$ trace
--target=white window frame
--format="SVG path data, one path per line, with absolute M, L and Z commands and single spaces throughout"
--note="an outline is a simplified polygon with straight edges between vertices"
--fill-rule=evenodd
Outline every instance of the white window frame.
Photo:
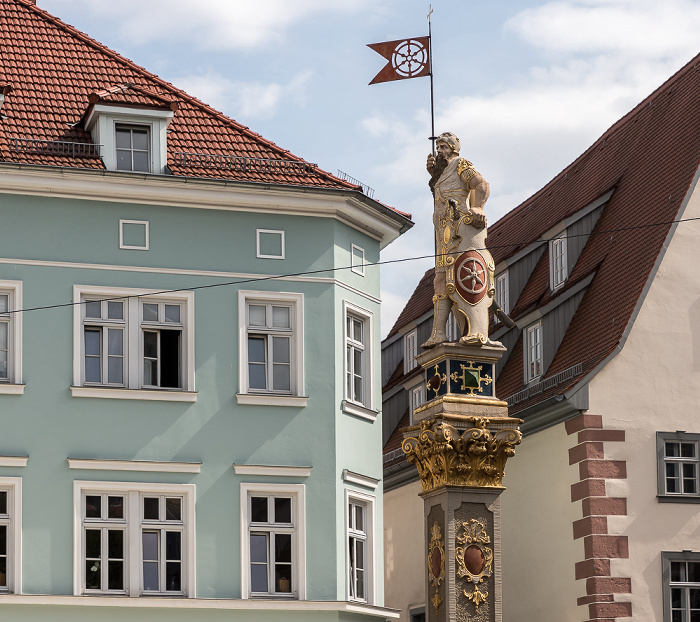
M 410 425 L 414 425 L 415 410 L 419 407 L 425 403 L 425 388 L 422 383 L 417 386 L 412 388 L 410 392 L 410 413 L 409 415 Z
M 195 533 L 195 505 L 196 489 L 194 484 L 161 484 L 128 482 L 74 481 L 74 525 L 73 540 L 74 544 L 73 589 L 74 595 L 102 595 L 119 594 L 131 596 L 158 597 L 167 596 L 189 598 L 195 598 Z M 183 534 L 182 553 L 182 592 L 143 592 L 142 566 L 143 558 L 141 531 L 149 527 L 150 523 L 142 518 L 142 500 L 144 496 L 181 496 L 183 500 L 181 528 Z M 89 591 L 85 589 L 85 547 L 84 530 L 90 526 L 107 526 L 108 522 L 84 518 L 85 496 L 90 495 L 125 495 L 125 519 L 113 519 L 114 523 L 119 522 L 125 531 L 124 556 L 125 589 L 121 591 Z M 162 523 L 155 522 L 153 528 L 158 529 Z
M 415 329 L 404 335 L 404 374 L 406 374 L 417 367 L 418 364 L 415 358 L 417 354 L 417 330 Z
M 509 274 L 507 270 L 497 275 L 495 279 L 495 294 L 497 303 L 504 313 L 509 314 L 510 310 L 509 299 Z
M 241 564 L 241 593 L 243 599 L 260 598 L 268 599 L 277 598 L 306 600 L 306 521 L 305 484 L 289 484 L 241 483 L 240 488 Z M 256 530 L 256 525 L 251 525 L 249 510 L 251 497 L 275 496 L 292 497 L 292 562 L 293 568 L 292 593 L 252 593 L 251 589 L 250 552 L 250 532 Z
M 542 323 L 539 321 L 525 328 L 524 340 L 525 356 L 524 355 L 525 367 L 525 375 L 526 383 L 532 382 L 541 378 L 543 371 L 543 357 L 542 359 L 543 346 Z M 532 369 L 534 364 L 536 369 Z
M 285 235 L 285 230 L 256 229 L 256 258 L 284 260 L 286 256 Z M 280 235 L 281 247 L 281 255 L 269 255 L 261 253 L 261 234 L 276 234 Z
M 565 284 L 568 277 L 567 248 L 567 238 L 565 233 L 549 241 L 550 271 L 550 289 L 553 291 L 561 287 Z
M 123 250 L 138 250 L 147 251 L 149 250 L 150 242 L 149 221 L 141 220 L 132 220 L 120 219 L 119 224 L 119 248 Z M 145 246 L 138 246 L 126 245 L 124 242 L 124 225 L 145 225 Z
M 377 592 L 377 579 L 378 575 L 377 568 L 376 539 L 376 497 L 363 492 L 346 488 L 345 493 L 344 530 L 345 534 L 346 568 L 346 588 L 348 601 L 363 602 L 372 605 L 376 604 Z M 352 503 L 364 506 L 365 510 L 365 524 L 364 539 L 366 543 L 365 562 L 365 592 L 366 598 L 357 598 L 352 595 L 351 580 L 352 582 L 350 544 L 350 538 L 360 535 L 350 528 L 349 508 Z
M 308 398 L 305 393 L 304 350 L 304 294 L 294 292 L 272 292 L 245 290 L 239 290 L 238 297 L 239 346 L 239 392 L 236 397 L 239 404 L 291 406 L 297 407 L 306 406 Z M 247 308 L 249 304 L 277 304 L 291 307 L 292 342 L 291 347 L 291 390 L 288 394 L 249 389 L 248 376 L 248 312 Z
M 0 477 L 0 491 L 7 492 L 7 514 L 0 514 L 0 525 L 7 526 L 6 575 L 6 586 L 0 586 L 0 595 L 9 593 L 22 594 L 22 477 Z
M 352 272 L 361 276 L 365 276 L 365 250 L 361 247 L 355 244 L 351 244 L 351 270 Z M 361 256 L 360 263 L 358 264 L 354 254 L 358 251 Z
M 74 305 L 74 357 L 72 393 L 74 397 L 99 397 L 133 399 L 152 399 L 170 401 L 195 401 L 194 320 L 194 292 L 161 292 L 154 290 L 84 286 L 75 285 L 73 301 L 82 303 Z M 86 383 L 84 368 L 85 350 L 84 327 L 92 323 L 85 321 L 85 300 L 119 300 L 124 302 L 124 321 L 120 324 L 125 332 L 123 346 L 124 370 L 122 384 L 96 383 Z M 180 323 L 175 325 L 181 327 L 180 348 L 180 388 L 171 388 L 146 385 L 143 370 L 144 346 L 143 334 L 151 324 L 154 330 L 168 327 L 163 323 L 150 323 L 143 320 L 142 303 L 175 304 L 180 305 Z M 98 320 L 94 326 L 106 325 L 106 321 Z
M 700 433 L 689 433 L 681 431 L 675 432 L 657 432 L 657 466 L 658 500 L 662 502 L 689 503 L 700 503 Z M 682 455 L 682 445 L 690 445 L 693 449 L 694 456 L 666 456 L 666 443 L 678 444 Z M 678 479 L 679 491 L 668 491 L 668 479 Z M 669 465 L 674 465 L 678 468 L 677 477 L 669 478 L 666 470 Z M 689 481 L 693 482 L 694 491 L 687 491 Z M 687 472 L 689 469 L 693 471 L 692 476 L 688 476 Z
M 7 325 L 8 348 L 7 353 L 8 357 L 7 366 L 7 378 L 0 378 L 0 394 L 23 394 L 24 388 L 22 381 L 22 329 L 23 313 L 17 310 L 22 310 L 22 282 L 13 280 L 0 280 L 0 295 L 7 295 L 9 313 L 5 315 L 0 315 L 0 322 Z
M 150 146 L 150 173 L 139 172 L 119 171 L 125 174 L 162 174 L 166 173 L 167 157 L 167 129 L 174 116 L 174 112 L 170 110 L 159 110 L 140 108 L 131 108 L 98 104 L 92 108 L 85 125 L 88 131 L 92 134 L 94 143 L 102 145 L 101 156 L 106 169 L 110 171 L 116 171 L 116 125 L 142 126 L 149 130 Z
M 371 411 L 374 407 L 374 392 L 375 388 L 374 377 L 374 331 L 373 314 L 369 311 L 344 300 L 343 305 L 343 329 L 344 345 L 343 349 L 344 367 L 343 385 L 346 405 L 357 407 Z M 349 316 L 362 321 L 364 342 L 361 346 L 364 353 L 363 360 L 365 367 L 363 375 L 363 400 L 355 400 L 348 392 L 347 380 L 349 374 L 353 373 L 354 369 L 348 369 L 348 348 L 360 349 L 360 343 L 351 338 L 347 331 L 347 325 Z

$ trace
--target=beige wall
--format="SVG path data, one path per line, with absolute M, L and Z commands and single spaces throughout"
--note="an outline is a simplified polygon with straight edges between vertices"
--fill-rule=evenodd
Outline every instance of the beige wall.
M 423 499 L 418 496 L 421 490 L 420 483 L 417 481 L 384 494 L 384 549 L 385 571 L 385 606 L 402 610 L 401 615 L 401 622 L 407 622 L 409 618 L 408 612 L 411 607 L 424 604 L 425 596 L 425 574 L 427 566 L 423 531 L 424 519 Z
M 590 384 L 590 413 L 603 415 L 603 427 L 626 430 L 626 443 L 605 443 L 606 458 L 627 461 L 627 479 L 608 482 L 608 495 L 628 497 L 628 516 L 609 519 L 609 532 L 629 536 L 630 560 L 613 560 L 611 573 L 632 578 L 633 618 L 641 620 L 663 620 L 662 605 L 661 551 L 700 550 L 700 504 L 661 503 L 657 502 L 656 432 L 681 430 L 700 434 L 700 221 L 679 223 L 622 352 L 609 363 Z M 683 219 L 700 217 L 700 192 L 696 189 L 683 215 Z
M 568 450 L 576 440 L 566 435 L 563 423 L 553 427 L 524 438 L 514 457 L 508 461 L 504 483 L 507 488 L 502 497 L 503 619 L 533 622 L 577 622 L 588 619 L 583 608 L 576 607 L 576 599 L 584 594 L 582 582 L 575 581 L 574 563 L 583 559 L 583 545 L 581 540 L 574 541 L 572 523 L 581 517 L 580 504 L 570 503 L 570 487 L 578 478 L 578 467 L 568 465 Z

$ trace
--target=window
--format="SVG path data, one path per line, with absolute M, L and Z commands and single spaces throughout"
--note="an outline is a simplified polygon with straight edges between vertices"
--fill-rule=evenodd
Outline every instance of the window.
M 417 364 L 415 358 L 417 354 L 417 331 L 414 330 L 404 336 L 404 374 L 416 368 Z
M 495 298 L 498 305 L 503 311 L 504 313 L 508 314 L 510 310 L 509 305 L 509 296 L 508 287 L 509 285 L 508 272 L 506 271 L 501 274 L 496 276 Z
M 21 478 L 0 477 L 0 593 L 21 593 Z
M 285 231 L 258 229 L 256 231 L 256 257 L 270 259 L 285 259 Z
M 564 234 L 563 236 L 550 241 L 549 252 L 550 250 L 550 286 L 552 290 L 556 289 L 564 284 L 568 276 L 567 267 L 567 239 Z
M 305 598 L 305 564 L 304 485 L 262 484 L 241 484 L 242 566 L 242 598 L 266 597 Z
M 673 433 L 657 432 L 657 476 L 659 501 L 666 502 L 695 502 L 700 503 L 700 488 L 698 479 L 700 474 L 699 453 L 700 434 L 691 434 L 679 431 Z
M 76 550 L 75 561 L 75 595 L 123 594 L 133 596 L 194 596 L 194 485 L 114 483 L 110 482 L 75 482 L 75 501 L 80 517 L 75 534 Z
M 662 573 L 664 589 L 664 622 L 692 622 L 700 618 L 700 552 L 684 551 L 678 553 L 662 552 Z
M 542 373 L 542 327 L 540 321 L 534 325 L 526 328 L 526 382 L 538 379 Z
M 370 312 L 345 301 L 344 306 L 345 366 L 345 399 L 342 405 L 344 412 L 372 421 L 376 420 L 377 412 L 373 410 L 374 397 L 373 392 L 374 387 L 373 376 L 373 318 Z
M 149 221 L 125 220 L 120 220 L 119 225 L 120 229 L 119 234 L 119 248 L 125 250 L 149 250 Z
M 365 275 L 365 254 L 364 249 L 352 243 L 351 248 L 351 271 L 356 274 L 363 276 Z
M 451 310 L 447 318 L 446 327 L 446 334 L 448 342 L 455 342 L 459 340 L 461 336 L 461 332 L 455 315 Z
M 410 622 L 426 622 L 425 607 L 418 607 L 410 609 L 409 613 L 410 617 Z
M 22 283 L 18 281 L 0 281 L 0 393 L 21 393 L 24 387 L 18 386 L 22 384 L 21 344 L 21 332 L 22 314 L 16 311 L 22 307 Z
M 373 604 L 375 591 L 374 580 L 376 574 L 374 566 L 375 561 L 373 535 L 374 531 L 374 497 L 366 494 L 348 490 L 346 494 L 347 556 L 347 566 L 348 600 L 364 602 Z
M 115 129 L 116 163 L 116 170 L 121 171 L 146 172 L 150 172 L 151 168 L 150 161 L 150 139 L 148 126 L 132 126 L 116 124 Z
M 424 388 L 422 385 L 412 389 L 410 394 L 411 396 L 411 406 L 410 419 L 411 425 L 414 425 L 414 418 L 415 410 L 425 402 L 424 393 Z
M 82 302 L 75 307 L 76 332 L 74 382 L 77 387 L 194 391 L 193 293 L 157 294 L 135 290 L 76 287 L 76 299 Z M 105 396 L 116 397 L 113 393 Z

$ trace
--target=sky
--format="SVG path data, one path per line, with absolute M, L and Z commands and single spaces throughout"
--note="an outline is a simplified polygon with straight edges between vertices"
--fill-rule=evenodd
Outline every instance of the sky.
M 382 262 L 432 254 L 432 203 L 424 161 L 431 148 L 430 82 L 428 77 L 371 85 L 367 84 L 387 62 L 365 44 L 428 35 L 428 6 L 434 9 L 431 18 L 436 134 L 451 130 L 460 138 L 464 155 L 488 181 L 492 191 L 485 210 L 491 224 L 546 184 L 612 125 L 700 51 L 700 0 L 435 0 L 431 3 L 409 0 L 38 0 L 37 5 L 282 147 L 336 175 L 340 170 L 374 189 L 374 198 L 412 215 L 416 226 L 382 251 Z M 382 336 L 387 334 L 432 259 L 426 258 L 382 265 Z

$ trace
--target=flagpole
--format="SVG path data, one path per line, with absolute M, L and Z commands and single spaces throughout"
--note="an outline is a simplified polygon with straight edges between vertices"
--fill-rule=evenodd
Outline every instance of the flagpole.
M 434 106 L 433 69 L 432 62 L 433 57 L 432 50 L 431 16 L 433 12 L 431 3 L 429 6 L 429 12 L 427 16 L 429 24 L 429 65 L 430 87 L 431 122 L 431 135 L 430 139 L 432 142 L 432 154 L 435 155 L 435 129 Z

